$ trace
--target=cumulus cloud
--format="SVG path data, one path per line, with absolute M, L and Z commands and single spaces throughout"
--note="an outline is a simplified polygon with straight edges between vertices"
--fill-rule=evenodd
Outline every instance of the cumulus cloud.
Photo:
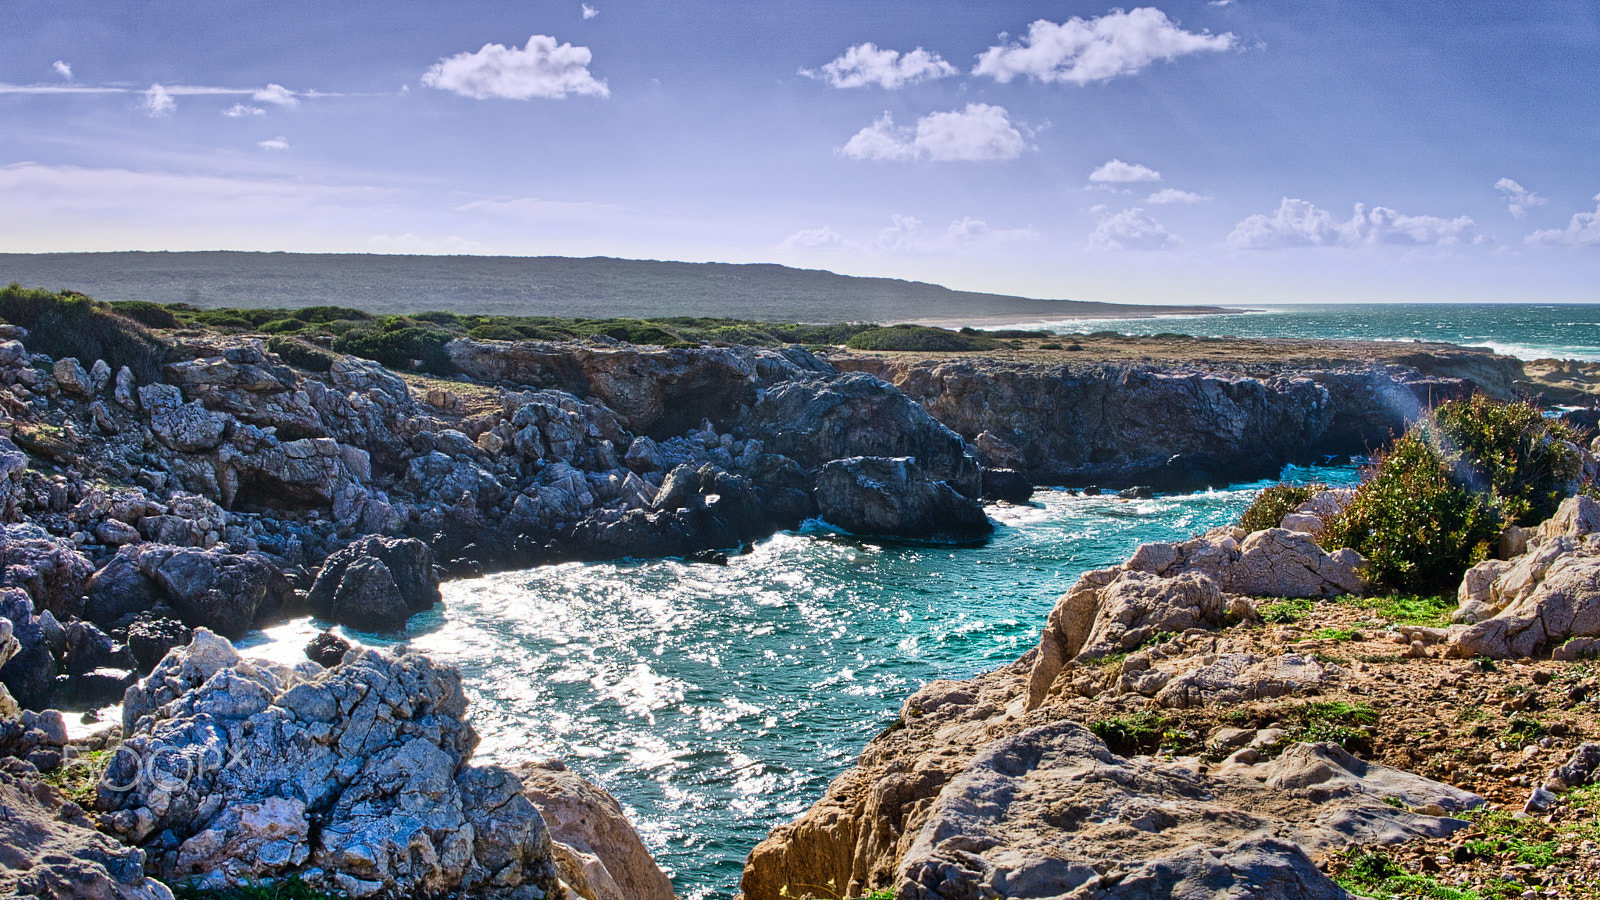
M 850 47 L 841 56 L 822 66 L 820 71 L 805 69 L 799 70 L 802 75 L 823 80 L 835 88 L 853 88 L 877 84 L 885 89 L 892 90 L 922 81 L 957 75 L 957 69 L 938 55 L 920 47 L 903 54 L 893 50 L 878 47 L 873 43 L 869 42 Z
M 594 18 L 599 15 L 599 10 L 585 3 L 581 5 L 581 15 L 584 20 L 589 20 Z
M 1430 216 L 1409 216 L 1385 207 L 1373 207 L 1369 213 L 1364 204 L 1356 203 L 1351 220 L 1338 221 L 1328 212 L 1307 201 L 1285 197 L 1275 213 L 1253 215 L 1238 223 L 1227 238 L 1228 244 L 1238 249 L 1268 249 L 1290 247 L 1347 246 L 1369 245 L 1442 246 L 1481 242 L 1474 220 L 1465 216 L 1448 219 Z
M 1004 84 L 1023 75 L 1044 82 L 1069 82 L 1087 84 L 1137 72 L 1156 61 L 1171 61 L 1179 57 L 1207 51 L 1224 51 L 1238 43 L 1233 33 L 1186 32 L 1156 8 L 1138 8 L 1131 11 L 1115 10 L 1105 16 L 1087 20 L 1075 17 L 1059 25 L 1043 19 L 1033 22 L 1022 40 L 988 48 L 980 57 L 973 74 L 989 76 Z
M 1153 251 L 1166 249 L 1178 243 L 1178 239 L 1142 209 L 1135 207 L 1102 218 L 1089 238 L 1089 246 L 1095 250 L 1108 251 L 1131 250 Z
M 265 108 L 249 106 L 241 103 L 237 103 L 222 112 L 223 116 L 236 118 L 250 116 L 264 116 L 266 112 Z
M 1142 165 L 1126 163 L 1118 159 L 1113 159 L 1095 169 L 1089 176 L 1089 180 L 1094 183 L 1116 183 L 1153 182 L 1162 180 L 1160 173 Z
M 1526 237 L 1526 242 L 1532 244 L 1568 245 L 1575 246 L 1600 246 L 1600 194 L 1594 198 L 1597 204 L 1595 213 L 1578 213 L 1573 215 L 1567 228 L 1540 230 Z
M 1146 202 L 1159 205 L 1178 204 L 1191 204 L 1204 202 L 1211 198 L 1200 194 L 1172 188 L 1167 188 L 1155 192 L 1146 198 Z
M 262 149 L 268 151 L 284 151 L 289 149 L 289 144 L 284 136 L 278 136 L 273 138 L 258 142 L 258 146 Z
M 160 117 L 170 115 L 176 110 L 176 103 L 171 94 L 161 84 L 154 84 L 144 92 L 143 106 L 152 117 Z
M 971 102 L 964 109 L 930 114 L 919 119 L 914 129 L 897 127 L 888 112 L 852 137 L 837 153 L 850 159 L 888 161 L 909 161 L 919 159 L 938 161 L 991 161 L 1017 158 L 1026 148 L 1026 141 L 1003 107 Z
M 69 64 L 61 60 L 56 60 L 52 65 L 53 71 L 62 78 L 67 80 L 71 80 L 73 76 L 72 68 Z
M 1547 199 L 1529 191 L 1513 179 L 1507 178 L 1501 178 L 1495 183 L 1495 188 L 1505 196 L 1508 204 L 1508 210 L 1514 218 L 1519 220 L 1525 217 L 1529 207 L 1547 204 Z
M 946 228 L 936 231 L 925 230 L 921 220 L 913 216 L 893 215 L 890 224 L 869 238 L 857 240 L 845 237 L 829 227 L 802 229 L 779 243 L 780 250 L 833 251 L 867 254 L 919 255 L 970 252 L 1037 238 L 1039 233 L 1031 227 L 1008 229 L 992 228 L 984 220 L 968 217 L 953 221 Z
M 531 98 L 560 99 L 570 94 L 609 97 L 609 89 L 604 81 L 595 79 L 587 69 L 593 56 L 588 48 L 556 43 L 554 36 L 532 35 L 523 49 L 491 43 L 472 53 L 465 52 L 440 60 L 421 77 L 424 85 L 477 99 L 498 98 L 526 100 Z
M 299 106 L 299 100 L 293 92 L 282 86 L 274 83 L 269 83 L 266 88 L 255 91 L 251 96 L 254 101 L 274 104 L 289 107 Z

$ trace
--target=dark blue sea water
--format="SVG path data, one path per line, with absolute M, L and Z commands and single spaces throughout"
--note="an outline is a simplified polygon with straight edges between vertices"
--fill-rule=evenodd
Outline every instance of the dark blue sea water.
M 986 547 L 959 548 L 863 542 L 816 527 L 773 537 L 723 567 L 666 560 L 553 566 L 446 584 L 444 606 L 411 620 L 411 646 L 461 667 L 472 703 L 471 717 L 483 737 L 479 757 L 500 761 L 557 756 L 622 799 L 683 897 L 728 898 L 735 894 L 744 858 L 771 828 L 803 812 L 895 716 L 905 697 L 932 678 L 963 677 L 1013 660 L 1033 644 L 1054 601 L 1083 571 L 1120 562 L 1141 542 L 1185 538 L 1236 518 L 1262 484 L 1135 502 L 1040 491 L 1031 507 L 994 507 L 1000 528 Z M 315 629 L 305 621 L 272 629 L 252 652 L 293 660 Z M 1289 480 L 1349 481 L 1352 470 L 1290 468 Z
M 1226 336 L 1410 341 L 1418 339 L 1492 348 L 1498 352 L 1528 360 L 1543 358 L 1600 360 L 1600 304 L 1529 304 L 1345 304 L 1258 306 L 1256 311 L 1238 315 L 1161 317 L 1141 319 L 1053 320 L 984 327 L 1039 328 L 1065 333 L 1107 330 L 1139 335 L 1167 332 L 1208 337 Z

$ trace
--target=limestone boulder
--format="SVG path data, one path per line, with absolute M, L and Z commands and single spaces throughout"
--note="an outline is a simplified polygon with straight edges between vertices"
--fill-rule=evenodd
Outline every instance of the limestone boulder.
M 52 370 L 52 374 L 57 384 L 62 390 L 82 398 L 88 398 L 94 395 L 94 387 L 90 376 L 77 358 L 66 357 L 55 361 Z
M 1600 502 L 1586 495 L 1575 495 L 1563 500 L 1554 515 L 1537 528 L 1535 535 L 1540 542 L 1560 537 L 1577 538 L 1600 531 Z
M 933 477 L 912 458 L 856 457 L 830 461 L 819 471 L 814 495 L 819 512 L 826 521 L 853 533 L 872 536 L 894 536 L 946 542 L 967 542 L 986 539 L 994 528 L 978 502 Z
M 371 535 L 346 547 L 327 559 L 313 584 L 308 597 L 308 607 L 317 616 L 367 631 L 389 631 L 403 628 L 409 616 L 433 607 L 440 599 L 439 582 L 431 549 L 422 541 L 409 538 L 387 538 Z
M 523 793 L 539 811 L 549 830 L 562 878 L 584 900 L 674 900 L 673 885 L 653 859 L 615 797 L 560 764 L 528 762 L 515 768 L 524 786 Z
M 305 660 L 296 667 L 244 660 L 225 639 L 199 629 L 189 647 L 170 653 L 149 676 L 129 690 L 123 711 L 124 740 L 98 790 L 106 827 L 148 854 L 150 870 L 165 879 L 194 878 L 202 888 L 224 888 L 295 875 L 315 889 L 355 897 L 463 894 L 482 897 L 545 898 L 558 890 L 548 831 L 515 775 L 503 768 L 470 763 L 478 736 L 464 719 L 467 704 L 458 672 L 414 654 L 396 656 L 360 647 L 330 670 Z
M 1490 595 L 1507 601 L 1492 617 L 1484 618 L 1453 635 L 1448 648 L 1450 655 L 1462 657 L 1523 658 L 1547 649 L 1557 648 L 1568 641 L 1588 639 L 1600 635 L 1600 545 L 1588 539 L 1581 542 L 1569 537 L 1555 537 L 1540 543 L 1494 582 Z

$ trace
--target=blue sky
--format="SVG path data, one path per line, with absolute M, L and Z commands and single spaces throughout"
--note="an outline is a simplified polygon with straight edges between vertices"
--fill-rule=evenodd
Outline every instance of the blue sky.
M 1591 2 L 1409 4 L 1181 0 L 1139 8 L 1080 2 L 729 2 L 598 0 L 308 3 L 291 0 L 123 3 L 7 0 L 0 14 L 0 251 L 209 249 L 590 256 L 779 263 L 1042 297 L 1148 303 L 1461 300 L 1600 301 L 1600 7 Z

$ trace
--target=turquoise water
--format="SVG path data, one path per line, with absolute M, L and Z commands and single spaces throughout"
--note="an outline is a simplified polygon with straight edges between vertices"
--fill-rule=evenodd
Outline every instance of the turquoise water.
M 1267 337 L 1409 341 L 1415 339 L 1485 347 L 1527 360 L 1542 358 L 1600 360 L 1600 304 L 1330 304 L 1265 306 L 1252 313 L 1222 316 L 1181 316 L 1140 319 L 1052 320 L 1002 326 L 1038 328 L 1067 333 L 1108 330 L 1141 335 L 1166 332 L 1211 337 Z
M 863 542 L 816 528 L 774 536 L 723 568 L 665 560 L 553 566 L 446 584 L 444 606 L 411 621 L 411 646 L 461 667 L 472 703 L 471 716 L 483 739 L 478 756 L 498 761 L 557 756 L 622 799 L 683 897 L 728 899 L 736 892 L 744 858 L 771 828 L 802 813 L 894 717 L 906 696 L 932 678 L 964 677 L 1012 660 L 1030 647 L 1055 600 L 1084 570 L 1118 563 L 1143 541 L 1183 538 L 1236 519 L 1261 483 L 1212 492 L 1135 501 L 1040 492 L 1031 507 L 995 507 L 999 531 L 987 546 L 963 549 Z M 303 621 L 272 629 L 254 652 L 293 659 L 315 629 Z M 1290 480 L 1349 481 L 1351 470 L 1290 468 Z

